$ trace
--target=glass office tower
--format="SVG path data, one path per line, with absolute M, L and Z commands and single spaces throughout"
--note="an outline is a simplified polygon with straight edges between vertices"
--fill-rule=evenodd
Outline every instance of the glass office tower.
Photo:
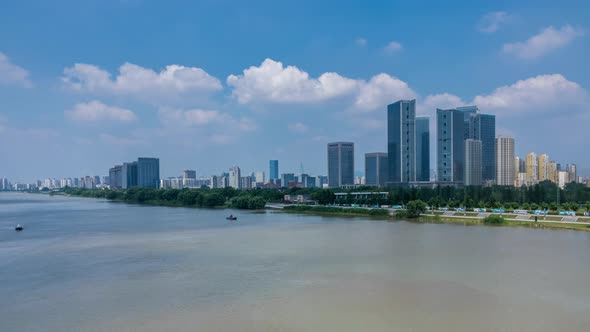
M 270 182 L 279 178 L 279 161 L 277 160 L 270 160 L 269 163 L 269 178 Z
M 464 172 L 464 156 L 465 126 L 464 113 L 456 109 L 451 109 L 445 110 L 441 109 L 437 109 L 437 167 L 438 181 L 443 182 L 463 182 Z
M 369 186 L 385 186 L 387 181 L 388 175 L 388 162 L 387 153 L 377 152 L 373 153 L 365 153 L 365 184 Z
M 388 183 L 404 183 L 416 181 L 416 131 L 415 100 L 401 100 L 387 106 L 387 114 L 388 154 L 388 173 L 389 178 Z
M 430 181 L 430 122 L 428 117 L 416 117 L 416 164 L 416 181 Z
M 354 185 L 354 143 L 350 142 L 335 142 L 333 143 L 329 143 L 327 147 L 328 157 L 328 185 L 332 188 L 340 187 L 344 185 Z
M 160 176 L 159 171 L 159 158 L 138 158 L 137 165 L 137 186 L 141 188 L 158 188 Z

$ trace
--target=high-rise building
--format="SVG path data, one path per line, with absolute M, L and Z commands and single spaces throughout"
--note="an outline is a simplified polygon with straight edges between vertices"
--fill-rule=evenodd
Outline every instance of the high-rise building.
M 437 168 L 438 180 L 441 182 L 463 182 L 464 172 L 465 150 L 465 122 L 463 112 L 453 109 L 444 110 L 442 109 L 437 109 Z
M 568 181 L 571 182 L 575 182 L 577 178 L 577 174 L 576 165 L 574 164 L 568 164 L 567 167 L 568 177 Z
M 270 160 L 269 163 L 269 179 L 271 182 L 279 178 L 279 161 L 277 160 Z
M 555 161 L 550 161 L 547 168 L 548 178 L 548 180 L 554 183 L 558 183 L 557 165 Z
M 538 156 L 538 172 L 539 172 L 538 176 L 538 180 L 540 181 L 544 181 L 549 179 L 549 171 L 548 167 L 549 163 L 549 156 L 546 154 L 542 154 Z
M 183 173 L 183 179 L 196 179 L 196 171 L 194 170 L 184 170 Z
M 350 142 L 335 142 L 327 144 L 328 160 L 328 182 L 329 186 L 334 188 L 346 185 L 354 185 L 354 143 Z M 282 185 L 286 187 L 286 184 Z
M 388 157 L 387 153 L 377 152 L 373 153 L 365 153 L 365 184 L 369 186 L 378 186 L 380 187 L 385 186 L 388 178 Z
M 254 173 L 255 181 L 257 183 L 258 183 L 262 184 L 266 182 L 265 173 L 263 171 L 259 171 Z
M 495 157 L 496 153 L 495 148 L 496 130 L 495 119 L 495 115 L 485 114 L 480 113 L 480 111 L 477 106 L 466 106 L 464 107 L 457 107 L 456 110 L 463 113 L 464 125 L 464 135 L 465 139 L 471 138 L 469 139 L 480 140 L 482 143 L 482 178 L 484 182 L 496 180 L 496 162 Z
M 569 177 L 569 173 L 566 171 L 558 171 L 558 186 L 563 189 L 567 183 L 568 184 L 570 182 Z
M 482 142 L 478 140 L 470 139 L 466 139 L 464 142 L 465 146 L 464 181 L 465 186 L 478 186 L 482 185 Z
M 159 158 L 143 158 L 139 157 L 137 163 L 137 186 L 140 188 L 158 188 L 159 186 L 160 175 L 159 170 Z
M 526 179 L 527 183 L 532 184 L 537 183 L 538 181 L 538 160 L 537 156 L 534 152 L 530 152 L 532 153 L 527 154 L 526 161 Z
M 515 172 L 518 170 L 516 164 L 515 149 L 515 142 L 514 138 L 501 136 L 496 139 L 496 179 L 496 184 L 502 186 L 515 186 L 515 181 L 517 176 Z
M 236 189 L 241 189 L 241 172 L 239 166 L 234 166 L 236 167 L 231 167 L 229 170 L 229 177 L 228 175 L 229 181 L 229 187 L 232 187 Z
M 520 171 L 521 173 L 520 164 L 520 157 L 516 156 L 514 161 L 515 171 L 514 186 L 519 186 L 518 183 L 518 179 Z
M 117 165 L 112 168 L 109 169 L 109 185 L 111 189 L 121 189 L 122 187 L 122 165 Z
M 416 181 L 430 181 L 430 122 L 428 117 L 416 117 Z
M 121 171 L 121 189 L 127 189 L 134 188 L 138 186 L 138 171 L 137 162 L 131 162 L 129 163 L 123 163 Z M 82 183 L 81 187 L 84 187 L 84 179 L 82 179 Z
M 401 100 L 387 106 L 387 125 L 388 147 L 388 183 L 404 183 L 416 181 L 416 121 L 415 100 Z

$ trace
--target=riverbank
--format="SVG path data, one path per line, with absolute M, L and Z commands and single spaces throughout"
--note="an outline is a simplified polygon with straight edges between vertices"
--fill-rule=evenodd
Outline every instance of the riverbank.
M 539 220 L 538 222 L 521 220 L 509 218 L 505 218 L 503 223 L 497 224 L 491 224 L 484 222 L 484 218 L 472 216 L 444 216 L 433 214 L 423 214 L 418 218 L 396 217 L 394 211 L 384 209 L 352 208 L 317 206 L 291 205 L 283 206 L 266 206 L 270 209 L 278 209 L 285 212 L 292 213 L 300 213 L 313 215 L 330 216 L 344 216 L 367 217 L 390 221 L 403 220 L 420 223 L 445 223 L 471 225 L 502 226 L 513 227 L 522 227 L 542 229 L 552 229 L 575 230 L 590 231 L 590 223 L 579 223 L 559 222 L 548 220 Z M 513 217 L 511 214 L 507 217 Z

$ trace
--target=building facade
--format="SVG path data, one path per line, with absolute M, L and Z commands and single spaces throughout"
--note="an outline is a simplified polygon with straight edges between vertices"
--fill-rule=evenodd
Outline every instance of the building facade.
M 109 185 L 111 189 L 121 189 L 122 187 L 122 165 L 115 165 L 114 167 L 109 169 Z
M 464 172 L 465 150 L 465 121 L 463 112 L 453 109 L 444 110 L 442 109 L 437 109 L 437 173 L 439 182 L 463 182 Z
M 237 166 L 229 168 L 229 172 L 228 179 L 229 183 L 229 187 L 231 187 L 237 189 L 241 189 L 241 172 L 240 167 Z
M 538 158 L 536 154 L 532 152 L 528 154 L 527 153 L 526 162 L 526 181 L 533 184 L 538 182 Z
M 517 173 L 515 173 L 518 169 L 515 154 L 515 140 L 510 137 L 501 137 L 496 138 L 496 184 L 500 186 L 515 186 L 515 181 L 517 178 Z
M 183 173 L 183 178 L 186 179 L 196 179 L 196 171 L 194 170 L 184 170 Z
M 387 111 L 388 163 L 388 183 L 396 184 L 397 183 L 404 183 L 416 181 L 416 121 L 415 100 L 401 100 L 387 106 Z
M 478 186 L 482 185 L 482 142 L 479 140 L 470 139 L 466 139 L 464 145 L 465 143 L 465 151 L 464 184 L 466 186 Z
M 427 117 L 416 117 L 416 164 L 416 181 L 430 181 L 430 119 Z
M 137 162 L 133 162 L 129 163 L 123 163 L 121 171 L 121 188 L 124 189 L 136 188 L 138 185 L 138 178 L 137 173 L 138 171 L 137 166 Z M 82 180 L 82 185 L 85 182 Z
M 279 161 L 277 160 L 270 160 L 269 163 L 269 179 L 271 182 L 279 178 Z
M 388 157 L 387 153 L 379 152 L 373 153 L 365 153 L 365 184 L 369 186 L 378 186 L 380 187 L 385 186 L 388 180 Z
M 549 156 L 546 154 L 542 154 L 538 156 L 538 172 L 539 172 L 538 176 L 538 180 L 540 181 L 544 181 L 549 179 Z
M 159 170 L 159 158 L 138 158 L 137 165 L 137 186 L 140 188 L 158 188 L 159 186 L 160 173 Z
M 345 185 L 354 185 L 354 143 L 350 142 L 335 142 L 327 144 L 328 160 L 328 183 L 329 187 L 341 187 Z

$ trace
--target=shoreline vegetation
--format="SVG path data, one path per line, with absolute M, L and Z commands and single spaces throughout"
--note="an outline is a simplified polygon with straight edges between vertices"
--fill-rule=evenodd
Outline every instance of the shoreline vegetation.
M 59 191 L 49 193 L 92 198 L 103 198 L 112 201 L 157 206 L 211 208 L 229 208 L 249 210 L 258 210 L 266 208 L 268 203 L 283 203 L 284 195 L 308 195 L 312 199 L 322 205 L 306 205 L 300 204 L 282 205 L 279 209 L 285 212 L 324 215 L 366 217 L 391 221 L 402 220 L 430 223 L 460 223 L 468 225 L 476 224 L 581 230 L 590 231 L 590 223 L 571 223 L 559 222 L 554 215 L 557 211 L 550 211 L 550 215 L 538 217 L 540 221 L 516 219 L 517 215 L 512 212 L 512 207 L 531 207 L 557 205 L 545 203 L 507 203 L 502 205 L 509 207 L 504 214 L 492 213 L 484 218 L 473 212 L 456 212 L 451 215 L 444 215 L 439 211 L 429 211 L 426 203 L 420 199 L 406 200 L 405 209 L 396 209 L 360 207 L 357 203 L 363 203 L 367 206 L 379 206 L 385 203 L 402 203 L 391 198 L 387 201 L 378 201 L 370 199 L 363 202 L 354 202 L 348 206 L 325 206 L 329 204 L 346 204 L 337 201 L 333 191 L 326 189 L 310 188 L 237 190 L 233 188 L 207 189 L 159 189 L 137 188 L 124 190 L 63 188 Z M 393 190 L 392 196 L 400 197 L 400 191 L 414 197 L 419 190 L 402 188 Z M 565 203 L 561 206 L 590 209 L 590 203 Z M 443 200 L 440 194 L 431 198 L 428 205 L 437 208 L 441 205 L 432 203 Z M 587 190 L 574 186 L 577 195 L 590 196 L 590 188 Z M 498 207 L 502 206 L 499 202 L 493 200 L 483 204 Z M 438 188 L 439 191 L 444 190 L 448 194 L 449 188 Z M 449 201 L 446 205 L 450 207 L 455 202 Z M 376 205 L 366 205 L 371 202 Z M 589 221 L 587 217 L 582 221 Z

